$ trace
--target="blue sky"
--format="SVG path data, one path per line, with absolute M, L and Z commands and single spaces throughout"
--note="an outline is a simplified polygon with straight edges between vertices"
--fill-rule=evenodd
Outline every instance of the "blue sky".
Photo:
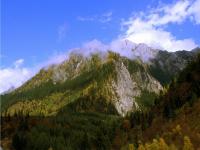
M 84 42 L 94 39 L 98 39 L 107 42 L 117 37 L 120 32 L 120 23 L 122 18 L 128 18 L 132 12 L 142 10 L 144 6 L 151 4 L 147 0 L 142 3 L 135 3 L 131 0 L 126 1 L 122 0 L 117 3 L 113 0 L 106 1 L 92 0 L 83 1 L 81 0 L 41 0 L 13 0 L 15 1 L 7 0 L 2 0 L 2 54 L 6 56 L 3 60 L 4 64 L 8 65 L 17 59 L 22 58 L 27 59 L 26 65 L 31 65 L 36 61 L 40 61 L 47 59 L 48 55 L 52 55 L 56 51 L 62 51 L 74 47 L 80 46 Z M 79 17 L 97 17 L 96 19 L 102 15 L 109 12 L 113 12 L 112 21 L 104 23 L 97 21 L 80 21 Z M 62 38 L 59 38 L 58 31 L 63 26 L 65 26 L 64 32 Z
M 119 39 L 127 39 L 136 43 L 145 43 L 153 47 L 174 51 L 180 49 L 184 49 L 189 50 L 200 45 L 200 40 L 199 36 L 200 30 L 200 0 L 182 1 L 167 0 L 163 1 L 151 0 L 143 0 L 139 1 L 133 0 L 78 0 L 2 0 L 1 3 L 1 64 L 1 74 L 0 81 L 12 75 L 17 68 L 20 77 L 22 70 L 25 71 L 25 77 L 21 79 L 19 85 L 30 77 L 30 73 L 33 68 L 37 68 L 56 55 L 65 53 L 69 49 L 76 47 L 81 47 L 83 44 L 95 39 L 99 40 L 103 43 L 108 44 L 114 40 Z M 18 80 L 17 76 L 13 81 Z M 9 74 L 8 71 L 14 71 Z M 12 85 L 11 81 L 8 85 Z

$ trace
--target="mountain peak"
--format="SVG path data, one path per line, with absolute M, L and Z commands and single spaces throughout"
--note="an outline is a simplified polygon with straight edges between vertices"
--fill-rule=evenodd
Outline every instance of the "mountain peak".
M 139 43 L 139 45 L 138 43 L 134 49 L 133 48 L 133 53 L 136 58 L 140 58 L 143 62 L 148 62 L 150 59 L 155 58 L 159 50 L 154 49 L 150 47 L 143 43 Z

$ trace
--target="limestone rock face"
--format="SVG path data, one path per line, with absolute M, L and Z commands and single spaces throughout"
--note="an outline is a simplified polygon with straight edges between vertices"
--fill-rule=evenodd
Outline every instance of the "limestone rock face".
M 145 70 L 141 71 L 140 69 L 136 69 L 134 73 L 130 73 L 127 66 L 124 64 L 122 60 L 119 60 L 115 62 L 115 64 L 116 80 L 112 79 L 112 87 L 111 89 L 114 96 L 113 99 L 114 104 L 119 114 L 123 116 L 127 115 L 128 113 L 132 111 L 139 110 L 140 108 L 136 100 L 137 97 L 140 97 L 143 91 L 147 91 L 153 93 L 159 94 L 159 93 L 163 88 L 161 84 L 154 78 L 148 73 L 148 71 L 143 68 Z
M 123 62 L 117 62 L 116 65 L 116 69 L 115 67 L 117 74 L 117 81 L 113 82 L 113 87 L 115 91 L 117 99 L 115 101 L 115 106 L 119 114 L 120 114 L 123 116 L 124 116 L 129 112 L 138 109 L 138 106 L 136 102 L 135 101 L 135 97 L 140 95 L 140 91 L 137 87 L 137 85 L 136 83 L 132 81 L 131 76 L 129 72 L 126 68 Z

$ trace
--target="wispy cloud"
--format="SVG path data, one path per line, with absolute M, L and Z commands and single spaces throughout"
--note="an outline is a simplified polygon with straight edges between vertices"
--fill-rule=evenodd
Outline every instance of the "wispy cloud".
M 99 19 L 100 22 L 105 23 L 111 21 L 112 19 L 113 12 L 112 11 L 108 11 L 110 12 L 107 12 L 103 14 L 102 15 Z
M 50 56 L 47 60 L 41 63 L 36 67 L 38 68 L 42 68 L 50 66 L 54 64 L 59 64 L 63 62 L 63 61 L 67 59 L 68 55 L 68 52 L 60 52 L 56 51 L 55 53 L 54 51 L 54 54 Z
M 122 26 L 126 27 L 127 28 L 125 34 L 121 36 L 125 39 L 127 39 L 137 43 L 145 43 L 153 47 L 170 50 L 172 51 L 184 49 L 189 50 L 197 46 L 193 39 L 189 38 L 183 39 L 177 39 L 175 35 L 165 29 L 165 26 L 173 23 L 174 24 L 180 24 L 184 22 L 187 18 L 193 18 L 196 24 L 200 24 L 200 13 L 199 9 L 197 12 L 197 7 L 199 7 L 200 0 L 193 1 L 185 0 L 183 1 L 179 1 L 175 3 L 166 5 L 162 5 L 156 8 L 152 8 L 147 12 L 141 12 L 131 17 L 127 20 L 122 22 Z
M 22 84 L 33 76 L 35 71 L 34 70 L 33 68 L 31 69 L 23 66 L 24 59 L 19 59 L 15 61 L 11 67 L 3 68 L 0 69 L 0 93 L 4 92 L 10 89 L 11 88 L 16 88 L 22 85 Z
M 194 1 L 194 2 L 190 7 L 188 10 L 189 13 L 192 14 L 191 19 L 193 20 L 198 24 L 200 24 L 200 0 L 198 0 Z
M 11 89 L 14 89 L 20 86 L 36 74 L 41 68 L 45 68 L 50 66 L 53 64 L 58 64 L 67 59 L 67 53 L 61 53 L 57 52 L 55 53 L 45 61 L 38 64 L 32 67 L 24 67 L 24 59 L 19 59 L 12 63 L 12 65 L 8 67 L 1 67 L 0 70 L 0 94 Z
M 24 59 L 19 59 L 15 61 L 14 64 L 15 68 L 18 68 L 23 65 L 24 61 Z
M 82 21 L 94 21 L 96 17 L 95 16 L 91 17 L 87 16 L 88 17 L 79 16 L 78 15 L 77 20 Z
M 106 23 L 111 21 L 112 19 L 113 12 L 111 11 L 107 11 L 109 12 L 106 12 L 100 15 L 86 16 L 79 16 L 78 15 L 77 20 L 82 21 L 96 21 L 102 23 Z
M 58 36 L 58 41 L 62 41 L 66 36 L 67 32 L 67 24 L 65 23 L 63 24 L 58 27 L 58 32 L 57 30 Z

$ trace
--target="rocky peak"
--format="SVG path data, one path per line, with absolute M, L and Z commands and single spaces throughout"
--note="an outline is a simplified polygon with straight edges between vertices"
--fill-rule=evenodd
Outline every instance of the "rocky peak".
M 145 44 L 141 43 L 139 44 L 137 44 L 133 50 L 132 48 L 135 59 L 136 58 L 142 59 L 141 60 L 144 62 L 148 62 L 150 59 L 155 58 L 156 55 L 158 51 L 159 50 L 153 49 Z

